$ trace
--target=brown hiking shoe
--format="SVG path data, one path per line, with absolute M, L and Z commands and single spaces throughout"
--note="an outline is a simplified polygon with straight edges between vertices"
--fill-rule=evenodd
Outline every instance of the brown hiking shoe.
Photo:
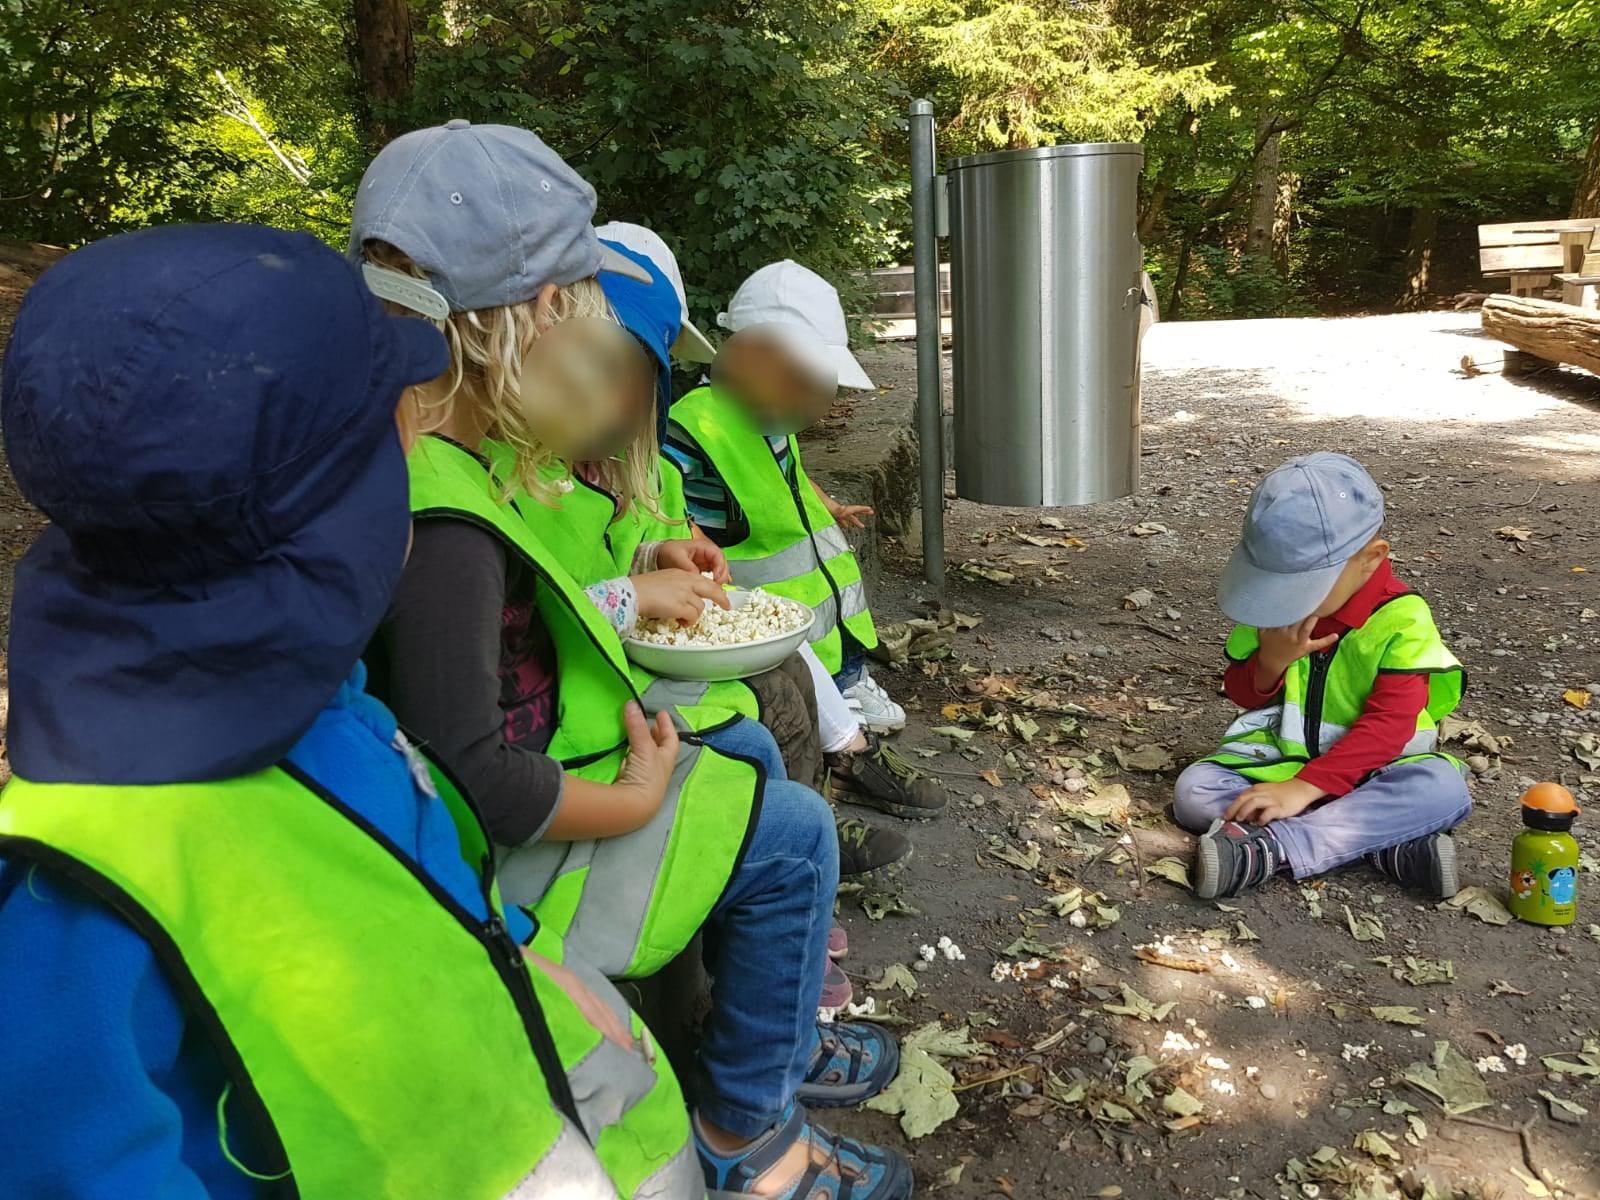
M 897 817 L 920 820 L 932 819 L 944 812 L 948 799 L 944 784 L 925 775 L 896 751 L 875 737 L 869 737 L 867 749 L 859 752 L 830 755 L 828 761 L 835 794 L 842 801 L 875 809 Z
M 912 844 L 906 836 L 895 831 L 870 825 L 856 818 L 836 816 L 841 878 L 858 878 L 889 870 L 907 860 L 912 855 Z

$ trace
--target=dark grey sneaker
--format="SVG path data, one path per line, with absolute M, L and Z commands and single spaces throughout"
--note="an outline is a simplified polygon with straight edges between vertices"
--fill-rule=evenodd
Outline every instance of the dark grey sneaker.
M 828 763 L 834 792 L 841 801 L 874 809 L 905 819 L 931 819 L 943 813 L 949 798 L 942 783 L 925 775 L 891 747 L 872 736 L 865 751 L 828 755 Z
M 1439 900 L 1452 898 L 1459 889 L 1457 855 L 1452 836 L 1441 831 L 1366 855 L 1366 861 L 1383 875 L 1405 887 L 1425 893 Z
M 1276 838 L 1264 826 L 1216 819 L 1199 839 L 1197 847 L 1195 876 L 1192 889 L 1197 897 L 1211 899 L 1230 897 L 1257 886 L 1269 879 L 1284 865 L 1282 850 Z
M 912 844 L 906 836 L 895 831 L 871 825 L 856 818 L 836 816 L 841 878 L 859 878 L 881 872 L 888 873 L 890 869 L 908 860 L 912 853 Z

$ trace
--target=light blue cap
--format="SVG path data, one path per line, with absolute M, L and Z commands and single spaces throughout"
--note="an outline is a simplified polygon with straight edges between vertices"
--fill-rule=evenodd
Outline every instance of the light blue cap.
M 1237 622 L 1261 628 L 1279 627 L 1297 623 L 1313 613 L 1328 595 L 1345 564 L 1381 531 L 1385 512 L 1383 493 L 1367 471 L 1352 457 L 1335 452 L 1319 452 L 1291 459 L 1267 475 L 1255 489 L 1245 516 L 1243 535 L 1223 571 L 1218 601 L 1224 613 Z
M 357 262 L 366 240 L 383 240 L 407 254 L 427 275 L 430 288 L 391 272 L 367 268 L 368 285 L 380 295 L 438 319 L 447 311 L 470 311 L 519 303 L 533 298 L 547 284 L 565 285 L 610 270 L 649 283 L 649 276 L 638 265 L 600 243 L 591 224 L 597 203 L 595 190 L 538 136 L 521 128 L 456 120 L 404 134 L 385 146 L 366 169 L 355 198 L 349 254 Z

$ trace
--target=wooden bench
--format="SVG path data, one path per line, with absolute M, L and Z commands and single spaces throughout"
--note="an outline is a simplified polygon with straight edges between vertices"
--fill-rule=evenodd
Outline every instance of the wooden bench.
M 1582 266 L 1600 223 L 1595 217 L 1544 221 L 1528 220 L 1478 226 L 1481 271 L 1484 276 L 1509 276 L 1511 295 L 1530 296 L 1551 285 L 1559 274 L 1593 274 Z

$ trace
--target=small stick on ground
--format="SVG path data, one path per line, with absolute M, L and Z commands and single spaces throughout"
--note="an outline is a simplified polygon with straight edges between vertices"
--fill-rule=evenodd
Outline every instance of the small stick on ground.
M 1519 1140 L 1522 1158 L 1527 1169 L 1537 1179 L 1544 1180 L 1546 1176 L 1535 1159 L 1531 1135 L 1531 1130 L 1540 1121 L 1538 1112 L 1518 1125 L 1508 1125 L 1465 1115 L 1451 1114 L 1445 1111 L 1437 1099 L 1423 1089 L 1417 1088 L 1413 1084 L 1413 1089 L 1431 1103 L 1447 1121 L 1495 1131 L 1516 1136 Z

